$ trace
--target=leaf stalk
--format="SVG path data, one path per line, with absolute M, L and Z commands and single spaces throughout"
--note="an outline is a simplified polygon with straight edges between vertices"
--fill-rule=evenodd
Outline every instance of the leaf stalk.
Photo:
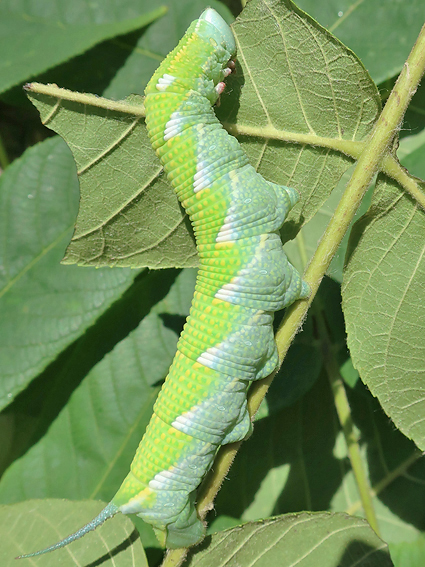
M 1 170 L 5 170 L 6 168 L 10 163 L 10 162 L 2 139 L 0 135 L 0 166 Z
M 115 101 L 102 97 L 97 96 L 93 94 L 80 93 L 59 87 L 55 84 L 45 84 L 34 82 L 25 85 L 24 88 L 29 93 L 46 95 L 58 99 L 58 102 L 65 101 L 106 109 L 112 111 L 122 112 L 134 116 L 145 116 L 144 104 L 133 104 L 125 99 L 121 101 Z
M 323 309 L 320 301 L 313 305 L 314 313 L 318 328 L 318 333 L 320 338 L 325 369 L 333 395 L 334 403 L 338 417 L 346 443 L 348 455 L 354 475 L 366 518 L 372 528 L 379 537 L 380 535 L 379 527 L 372 499 L 372 491 L 364 467 L 357 436 L 355 432 L 351 411 L 346 391 L 335 356 L 325 320 Z

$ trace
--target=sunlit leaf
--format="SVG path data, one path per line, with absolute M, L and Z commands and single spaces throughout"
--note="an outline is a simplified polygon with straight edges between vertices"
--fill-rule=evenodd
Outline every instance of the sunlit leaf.
M 300 513 L 246 524 L 211 536 L 211 544 L 207 549 L 195 552 L 188 563 L 188 567 L 208 567 L 212 565 L 220 567 L 236 567 L 254 565 L 258 567 L 315 567 L 322 565 L 328 567 L 389 567 L 393 566 L 386 544 L 377 537 L 367 522 L 341 514 Z
M 348 337 L 348 343 L 354 364 L 363 380 L 399 429 L 423 450 L 425 446 L 425 313 L 423 309 L 425 297 L 425 218 L 424 211 L 396 186 L 383 177 L 379 179 L 369 212 L 355 226 L 351 234 L 348 260 L 342 292 Z
M 229 126 L 236 124 L 239 133 L 255 134 L 258 138 L 242 138 L 241 142 L 251 161 L 266 179 L 295 187 L 302 197 L 283 229 L 284 239 L 293 238 L 299 228 L 318 211 L 353 160 L 347 157 L 347 144 L 361 142 L 368 134 L 381 107 L 377 90 L 364 68 L 354 55 L 316 23 L 289 2 L 250 3 L 233 28 L 238 44 L 238 72 L 234 78 L 229 77 L 227 92 L 222 97 L 219 115 Z M 80 175 L 82 200 L 75 234 L 67 253 L 66 262 L 100 266 L 105 265 L 164 267 L 194 266 L 197 262 L 193 238 L 169 183 L 161 175 L 161 168 L 150 147 L 142 119 L 143 109 L 134 117 L 131 104 L 141 105 L 141 101 L 133 97 L 124 101 L 120 112 L 96 108 L 96 99 L 79 101 L 77 94 L 71 101 L 37 93 L 35 88 L 30 97 L 39 110 L 43 121 L 62 136 L 72 149 Z M 323 231 L 328 216 L 322 215 L 318 231 Z

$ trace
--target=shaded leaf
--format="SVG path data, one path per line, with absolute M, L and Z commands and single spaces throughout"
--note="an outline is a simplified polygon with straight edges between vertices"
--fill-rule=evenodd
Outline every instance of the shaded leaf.
M 393 544 L 389 545 L 391 557 L 395 566 L 396 567 L 422 567 L 424 562 L 425 554 L 425 538 L 423 536 L 412 542 L 405 542 L 397 544 Z
M 325 228 L 329 222 L 345 190 L 347 184 L 353 172 L 353 168 L 351 166 L 343 175 L 338 183 L 328 198 L 321 206 L 311 220 L 306 225 L 302 227 L 297 238 L 286 243 L 284 247 L 289 258 L 301 274 L 304 270 L 306 266 L 313 256 L 317 248 L 318 243 L 322 237 Z M 332 279 L 340 283 L 342 283 L 345 255 L 349 237 L 350 231 L 347 231 L 332 261 L 327 273 Z M 364 198 L 356 214 L 352 224 L 362 216 L 368 209 L 373 191 L 372 185 Z M 299 247 L 303 248 L 306 258 L 302 256 L 299 251 Z
M 106 96 L 114 100 L 124 99 L 129 93 L 143 95 L 145 86 L 162 59 L 176 46 L 191 22 L 206 8 L 205 0 L 164 0 L 160 3 L 168 8 L 166 13 L 144 29 L 102 42 L 83 54 L 52 69 L 41 75 L 37 75 L 37 81 L 45 84 L 54 83 L 73 91 L 88 92 Z M 134 0 L 118 0 L 120 18 L 133 16 L 141 10 L 142 2 Z M 217 0 L 211 0 L 207 4 L 218 11 L 230 25 L 234 18 L 227 7 Z M 95 16 L 100 17 L 103 12 L 112 17 L 108 12 L 114 9 L 113 1 L 100 5 L 96 5 Z M 15 88 L 14 97 L 19 96 Z M 148 9 L 149 4 L 145 2 Z
M 274 515 L 303 510 L 345 512 L 351 515 L 363 515 L 359 490 L 350 465 L 346 442 L 338 420 L 328 379 L 323 373 L 305 396 L 292 406 L 283 409 L 255 423 L 253 435 L 242 446 L 215 503 L 215 509 L 226 517 L 226 528 L 233 521 L 233 525 Z M 425 494 L 425 463 L 413 443 L 396 430 L 371 396 L 359 383 L 354 391 L 347 390 L 364 468 L 373 492 L 373 505 L 376 511 L 381 536 L 388 542 L 413 541 L 424 528 L 423 505 Z M 222 527 L 223 518 L 210 514 L 210 533 Z
M 48 140 L 26 151 L 22 158 L 14 162 L 0 177 L 0 227 L 2 244 L 0 248 L 0 334 L 2 338 L 0 346 L 0 407 L 10 403 L 16 395 L 66 347 L 85 331 L 124 291 L 131 283 L 137 272 L 128 270 L 80 270 L 75 267 L 66 267 L 59 264 L 72 230 L 78 204 L 78 187 L 75 175 L 75 166 L 68 149 L 62 141 L 57 138 Z
M 137 328 L 123 340 L 92 369 L 70 397 L 69 401 L 38 442 L 7 469 L 0 482 L 0 502 L 9 503 L 26 499 L 48 497 L 64 497 L 72 499 L 99 498 L 109 501 L 118 489 L 129 469 L 130 464 L 150 418 L 160 383 L 165 377 L 175 352 L 177 340 L 193 293 L 195 275 L 194 271 L 186 271 L 179 276 L 164 299 L 158 302 Z M 56 388 L 66 388 L 68 370 L 66 366 L 57 379 L 63 381 Z M 54 405 L 56 400 L 52 397 L 49 404 Z M 84 352 L 79 352 L 79 357 L 85 357 Z M 158 285 L 154 278 L 151 285 Z
M 285 358 L 281 367 L 274 378 L 265 398 L 255 416 L 256 421 L 275 413 L 284 408 L 292 405 L 306 394 L 318 378 L 322 369 L 323 360 L 318 343 L 314 335 L 314 323 L 311 317 L 307 317 L 306 321 L 303 325 L 303 330 L 295 338 Z M 275 328 L 282 318 L 278 316 L 275 322 Z
M 338 424 L 329 392 L 325 390 L 326 380 L 321 379 L 303 399 L 299 399 L 296 405 L 280 412 L 282 398 L 277 399 L 273 416 L 259 423 L 252 439 L 243 448 L 241 465 L 236 464 L 233 479 L 225 483 L 225 494 L 217 504 L 217 510 L 227 510 L 228 517 L 219 516 L 217 524 L 221 521 L 221 526 L 231 521 L 236 522 L 289 510 L 330 508 L 334 510 L 348 510 L 353 513 L 361 514 L 361 507 L 357 487 L 348 463 L 345 441 Z M 115 490 L 114 485 L 121 480 L 127 471 L 125 457 L 131 459 L 130 446 L 134 440 L 126 422 L 128 443 L 108 428 L 106 411 L 102 416 L 99 406 L 108 411 L 113 405 L 109 400 L 106 380 L 104 389 L 95 373 L 98 369 L 118 387 L 123 381 L 130 397 L 138 387 L 126 381 L 127 361 L 142 360 L 142 356 L 130 347 L 128 341 L 123 341 L 110 356 L 105 358 L 105 365 L 93 370 L 87 380 L 94 389 L 87 388 L 85 381 L 70 401 L 71 412 L 65 409 L 58 419 L 51 421 L 51 426 L 45 431 L 47 440 L 45 446 L 66 463 L 68 470 L 55 469 L 49 457 L 47 461 L 58 474 L 51 474 L 43 468 L 43 441 L 34 445 L 16 465 L 10 468 L 3 479 L 0 490 L 2 499 L 16 499 L 22 490 L 30 494 L 32 480 L 35 489 L 41 491 L 68 490 L 63 478 L 69 479 L 69 492 L 87 491 L 92 488 L 92 495 L 99 488 L 107 500 Z M 370 404 L 369 395 L 362 390 L 354 403 L 355 422 L 358 427 L 363 460 L 369 468 L 368 475 L 375 492 L 374 503 L 383 535 L 390 541 L 414 540 L 423 528 L 423 507 L 424 465 L 421 461 L 414 463 L 417 456 L 413 445 L 393 428 L 386 418 L 382 416 L 376 404 Z M 252 149 L 255 163 L 272 175 L 276 173 L 276 180 L 282 182 L 282 177 L 288 179 L 292 177 L 291 165 L 296 164 L 294 169 L 308 167 L 303 178 L 306 188 L 309 183 L 309 175 L 313 177 L 320 194 L 317 201 L 309 202 L 310 194 L 299 206 L 308 215 L 323 209 L 322 203 L 331 187 L 332 178 L 328 189 L 326 175 L 334 175 L 332 161 L 325 162 L 326 169 L 320 172 L 321 160 L 309 161 L 310 155 L 304 151 L 298 154 L 300 160 L 284 162 L 289 169 L 278 171 L 280 162 L 274 159 L 282 149 L 290 148 L 299 150 L 300 146 L 323 158 L 323 148 L 312 148 L 310 144 L 319 140 L 317 133 L 323 125 L 317 111 L 313 117 L 314 129 L 303 131 L 307 141 L 295 143 L 291 136 L 298 134 L 295 130 L 290 132 L 285 142 L 275 142 L 262 122 L 260 139 L 269 143 L 256 142 L 251 138 L 245 138 L 244 145 Z M 160 381 L 167 356 L 162 356 L 162 350 L 174 350 L 176 334 L 168 332 L 161 349 L 161 332 L 182 318 L 180 314 L 176 317 L 172 307 L 164 305 L 164 311 L 159 315 L 164 327 L 158 322 L 157 326 L 146 327 L 147 333 L 137 341 L 137 351 L 145 346 L 148 350 L 143 358 L 143 362 L 149 361 L 149 372 L 145 368 L 137 377 L 131 368 L 129 374 L 135 382 L 142 377 L 150 387 L 155 376 Z M 308 377 L 308 368 L 304 368 L 302 379 L 314 378 L 320 362 L 314 346 L 301 349 L 298 356 L 302 357 L 310 353 L 312 371 Z M 89 133 L 85 142 L 87 162 L 81 161 L 83 167 L 91 164 L 86 171 L 97 164 L 93 156 L 98 149 L 95 145 L 93 155 L 88 150 L 96 140 L 93 132 Z M 311 74 L 293 82 L 295 86 L 312 84 L 317 91 L 317 86 L 311 73 L 315 69 L 306 65 Z M 331 150 L 337 164 L 340 158 L 341 144 L 339 138 L 330 138 L 333 145 Z M 120 404 L 134 416 L 134 399 L 125 400 L 124 395 L 115 397 L 126 402 Z M 122 353 L 113 372 L 109 372 L 106 361 L 112 362 L 115 351 Z M 302 75 L 302 59 L 294 55 L 287 60 L 294 62 L 296 72 Z M 321 232 L 319 221 L 308 244 L 312 249 Z M 110 450 L 112 443 L 123 449 L 123 458 L 114 459 L 118 452 L 104 450 L 106 444 Z M 317 106 L 320 102 L 304 90 L 302 100 Z M 108 184 L 111 174 L 118 164 L 117 160 L 112 168 L 101 176 L 102 184 Z M 62 442 L 68 450 L 75 449 L 75 457 L 62 454 L 58 448 Z M 311 20 L 296 12 L 306 29 L 310 29 Z M 62 416 L 67 416 L 72 425 L 70 429 L 75 439 L 71 439 Z M 339 331 L 333 335 L 335 349 L 340 348 L 341 335 Z M 306 218 L 302 214 L 291 228 L 291 235 Z M 274 92 L 283 113 L 285 109 L 281 93 Z M 78 420 L 91 429 L 90 434 L 80 431 Z M 264 91 L 265 73 L 262 82 L 252 82 L 254 87 Z M 245 80 L 250 81 L 249 73 L 256 63 L 255 59 L 247 68 Z M 277 151 L 267 163 L 261 157 L 267 156 L 270 149 Z M 65 380 L 75 368 L 70 366 L 60 379 Z M 247 120 L 242 125 L 247 133 L 251 125 L 246 111 Z M 335 317 L 335 312 L 332 305 L 327 305 L 329 317 Z M 263 12 L 261 18 L 253 19 L 258 29 L 262 19 L 266 19 Z M 108 199 L 115 205 L 114 194 L 105 196 L 105 204 Z M 240 74 L 235 80 L 234 87 L 245 79 Z M 151 335 L 159 333 L 160 339 L 149 342 Z M 275 81 L 268 81 L 268 90 L 273 91 Z M 349 92 L 356 104 L 362 97 L 355 98 L 356 92 Z M 102 444 L 96 430 L 97 425 L 102 430 Z M 108 458 L 111 473 L 100 475 L 106 470 Z M 69 114 L 68 128 L 74 121 L 74 115 Z M 112 425 L 117 425 L 117 411 L 112 418 Z M 15 404 L 10 409 L 18 414 L 20 408 Z M 341 559 L 351 558 L 350 548 Z M 285 124 L 279 124 L 280 131 L 285 135 Z M 100 394 L 98 407 L 93 391 Z M 353 56 L 348 62 L 357 69 Z M 295 38 L 299 31 L 296 26 L 292 28 Z M 297 44 L 295 52 L 303 48 L 303 44 Z M 348 81 L 354 74 L 341 77 Z M 317 177 L 321 173 L 323 178 L 317 184 Z M 249 17 L 245 22 L 248 30 L 250 25 Z M 280 57 L 279 44 L 272 44 L 279 49 L 276 53 Z M 321 29 L 312 24 L 313 32 Z M 261 94 L 260 101 L 266 100 L 267 96 Z M 269 8 L 275 3 L 261 4 Z M 308 42 L 308 37 L 304 37 L 305 44 L 311 46 Z M 78 151 L 78 139 L 73 148 Z M 131 230 L 137 226 L 135 221 L 131 225 Z M 135 419 L 136 431 L 140 423 Z M 121 374 L 119 382 L 116 367 Z M 376 557 L 373 552 L 367 559 Z M 136 103 L 136 98 L 126 101 Z M 147 224 L 149 219 L 147 214 L 144 219 Z M 42 480 L 44 476 L 47 480 L 44 486 Z M 255 6 L 251 2 L 250 9 L 254 10 Z M 275 25 L 279 22 L 278 18 L 273 20 Z M 264 52 L 264 45 L 259 45 L 260 49 Z M 224 94 L 223 103 L 224 110 L 226 102 Z M 229 95 L 226 101 L 233 103 Z M 255 30 L 250 28 L 255 39 Z M 269 63 L 266 57 L 261 62 Z M 323 224 L 327 221 L 323 213 Z M 97 109 L 89 114 L 96 115 Z M 101 149 L 109 148 L 106 143 Z M 296 554 L 294 562 L 300 558 Z M 290 17 L 289 12 L 283 20 Z M 304 383 L 296 386 L 306 387 Z M 71 362 L 75 364 L 75 355 Z M 29 476 L 31 469 L 35 473 Z M 124 161 L 129 156 L 123 155 Z
M 425 134 L 425 114 L 423 109 L 425 108 L 425 85 L 422 83 L 418 88 L 412 99 L 411 103 L 405 114 L 403 127 L 400 136 L 409 136 L 411 140 L 418 139 L 421 135 L 422 146 Z M 399 150 L 397 154 L 401 154 Z
M 229 24 L 233 21 L 233 17 L 229 9 L 222 2 L 215 0 L 170 0 L 165 0 L 161 2 L 167 6 L 167 13 L 147 28 L 145 33 L 140 37 L 134 49 L 132 45 L 124 44 L 120 40 L 111 45 L 111 55 L 114 50 L 123 49 L 127 51 L 127 57 L 107 86 L 103 94 L 114 99 L 124 98 L 129 93 L 143 94 L 145 86 L 160 62 L 177 44 L 192 21 L 196 19 L 207 6 L 216 9 Z M 68 83 L 63 85 L 68 87 Z
M 143 15 L 126 20 L 94 22 L 87 21 L 84 16 L 91 18 L 91 9 L 88 3 L 80 2 L 80 12 L 77 17 L 69 11 L 59 15 L 48 9 L 50 2 L 42 2 L 37 10 L 36 4 L 32 3 L 30 14 L 21 6 L 7 6 L 3 2 L 0 11 L 0 51 L 3 55 L 0 64 L 0 93 L 5 90 L 85 51 L 94 45 L 109 38 L 124 34 L 147 25 L 165 13 L 165 8 L 158 8 Z

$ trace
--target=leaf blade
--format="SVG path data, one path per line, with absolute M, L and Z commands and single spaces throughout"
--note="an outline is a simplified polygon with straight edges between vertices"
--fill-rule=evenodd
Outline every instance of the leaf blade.
M 291 567 L 295 565 L 302 567 L 316 567 L 321 564 L 330 567 L 389 567 L 393 565 L 388 552 L 387 545 L 379 539 L 365 521 L 341 514 L 319 513 L 301 513 L 277 517 L 259 522 L 252 522 L 211 536 L 212 544 L 206 549 L 192 555 L 187 567 L 205 567 L 212 565 L 231 567 Z
M 73 57 L 82 53 L 102 41 L 144 27 L 164 14 L 167 10 L 163 7 L 133 19 L 112 22 L 96 23 L 73 23 L 50 17 L 34 15 L 29 16 L 24 12 L 20 13 L 16 11 L 0 10 L 0 51 L 5 54 L 0 63 L 0 93 Z
M 2 246 L 0 250 L 0 286 L 2 290 L 0 301 L 0 332 L 3 338 L 0 350 L 2 380 L 0 382 L 0 402 L 3 407 L 11 402 L 15 396 L 67 346 L 71 344 L 128 286 L 137 273 L 129 271 L 81 271 L 72 267 L 60 266 L 60 260 L 71 232 L 76 212 L 78 195 L 74 164 L 67 147 L 56 137 L 46 141 L 30 149 L 3 173 L 0 179 L 1 219 Z
M 32 500 L 9 506 L 0 506 L 0 536 L 3 543 L 0 552 L 1 564 L 5 567 L 16 565 L 15 556 L 40 549 L 67 536 L 97 515 L 104 506 L 102 502 L 90 501 L 74 502 L 50 499 L 50 500 Z M 147 567 L 148 565 L 140 540 L 134 537 L 134 527 L 130 519 L 119 513 L 96 530 L 88 534 L 75 545 L 47 554 L 39 562 L 47 567 L 58 565 L 69 567 L 89 564 L 102 558 L 102 564 L 119 567 Z
M 421 450 L 425 448 L 425 424 L 423 418 L 425 410 L 425 391 L 423 387 L 425 340 L 425 318 L 420 307 L 424 300 L 425 261 L 424 257 L 425 219 L 422 209 L 402 193 L 397 186 L 380 175 L 370 210 L 353 228 L 342 290 L 344 311 L 347 325 L 348 343 L 355 367 L 359 370 L 361 378 L 379 400 L 384 410 L 404 434 L 415 442 Z

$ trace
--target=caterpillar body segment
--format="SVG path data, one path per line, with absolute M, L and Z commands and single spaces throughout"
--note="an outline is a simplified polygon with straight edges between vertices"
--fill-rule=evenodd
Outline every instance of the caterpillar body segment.
M 208 9 L 192 24 L 180 44 L 166 59 L 155 73 L 145 91 L 146 124 L 152 144 L 193 226 L 200 260 L 196 289 L 189 316 L 177 346 L 177 353 L 155 405 L 151 426 L 142 440 L 132 465 L 132 471 L 113 500 L 124 512 L 128 506 L 153 525 L 166 547 L 185 547 L 196 543 L 204 536 L 204 526 L 194 512 L 194 492 L 211 465 L 218 449 L 223 444 L 241 440 L 250 432 L 251 426 L 247 408 L 246 394 L 249 383 L 268 375 L 277 365 L 277 352 L 272 330 L 273 312 L 308 294 L 307 287 L 285 257 L 278 231 L 298 196 L 294 190 L 268 182 L 255 172 L 236 139 L 226 132 L 216 118 L 212 106 L 217 100 L 224 79 L 232 71 L 227 64 L 235 57 L 236 47 L 231 30 L 214 10 Z M 146 502 L 146 490 L 151 491 L 157 500 Z M 152 458 L 152 450 L 160 446 L 158 459 Z
M 82 536 L 118 511 L 126 514 L 135 513 L 152 525 L 162 546 L 170 548 L 188 547 L 204 539 L 205 527 L 195 511 L 196 489 L 211 466 L 220 445 L 244 439 L 252 428 L 247 408 L 246 394 L 250 383 L 266 376 L 275 369 L 278 359 L 272 326 L 274 312 L 307 295 L 308 287 L 286 258 L 278 232 L 298 196 L 293 189 L 268 182 L 254 170 L 236 139 L 226 132 L 216 118 L 212 107 L 223 88 L 223 81 L 234 66 L 236 43 L 230 28 L 213 9 L 207 9 L 189 28 L 179 44 L 160 65 L 145 89 L 146 124 L 151 142 L 177 195 L 193 225 L 200 262 L 195 292 L 189 316 L 178 343 L 176 355 L 155 405 L 153 415 L 132 462 L 130 471 L 112 501 L 96 519 L 58 544 L 29 556 L 36 555 L 61 547 Z

